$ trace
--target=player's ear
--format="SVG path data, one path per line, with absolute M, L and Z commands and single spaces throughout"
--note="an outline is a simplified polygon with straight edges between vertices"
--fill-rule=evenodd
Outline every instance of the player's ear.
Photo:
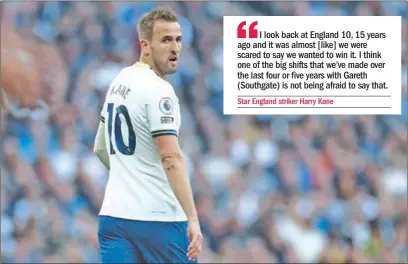
M 150 47 L 149 42 L 145 39 L 141 39 L 140 41 L 140 45 L 142 53 L 147 54 L 151 53 L 150 52 Z

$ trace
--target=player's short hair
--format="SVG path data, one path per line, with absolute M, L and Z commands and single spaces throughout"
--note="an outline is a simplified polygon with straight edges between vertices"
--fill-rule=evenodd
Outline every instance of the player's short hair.
M 152 38 L 153 30 L 154 26 L 154 22 L 160 20 L 168 22 L 178 22 L 178 20 L 174 12 L 167 8 L 161 7 L 157 7 L 142 16 L 141 20 L 139 22 L 137 27 L 139 38 L 140 39 L 146 39 L 151 40 Z

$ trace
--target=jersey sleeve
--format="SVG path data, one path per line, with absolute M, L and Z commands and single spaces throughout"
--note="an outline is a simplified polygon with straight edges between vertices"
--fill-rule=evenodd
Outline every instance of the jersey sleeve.
M 105 123 L 105 115 L 106 109 L 105 111 L 106 107 L 105 109 L 106 105 L 106 101 L 105 101 L 102 107 L 100 114 L 100 121 L 104 123 Z
M 105 98 L 104 101 L 100 114 L 100 121 L 104 123 L 105 123 L 107 110 L 107 101 L 112 88 L 114 86 L 115 82 L 115 80 L 119 77 L 116 77 L 111 83 L 105 94 Z
M 105 123 L 106 116 L 106 112 L 107 100 L 109 91 L 111 88 L 110 86 L 107 92 L 106 91 L 104 102 L 102 106 L 102 108 L 100 114 L 100 121 L 104 123 Z
M 178 136 L 178 132 L 180 124 L 180 111 L 178 99 L 172 87 L 166 87 L 166 89 L 160 89 L 160 91 L 149 93 L 149 97 L 147 100 L 147 115 L 150 127 L 150 130 L 152 137 L 155 137 L 163 135 L 173 135 Z

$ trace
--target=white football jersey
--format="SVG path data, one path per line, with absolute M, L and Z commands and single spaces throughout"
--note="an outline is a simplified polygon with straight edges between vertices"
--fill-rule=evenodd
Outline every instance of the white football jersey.
M 112 82 L 107 92 L 105 102 L 101 114 L 101 119 L 105 124 L 105 140 L 110 162 L 109 177 L 101 210 L 99 214 L 126 219 L 152 221 L 186 221 L 187 217 L 169 185 L 154 138 L 163 135 L 178 135 L 180 124 L 180 111 L 178 99 L 171 84 L 158 76 L 148 65 L 139 62 L 132 66 L 124 68 Z

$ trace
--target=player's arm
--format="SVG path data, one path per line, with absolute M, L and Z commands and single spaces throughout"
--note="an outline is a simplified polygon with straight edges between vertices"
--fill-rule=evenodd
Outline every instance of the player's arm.
M 189 179 L 186 161 L 180 149 L 177 136 L 164 134 L 156 136 L 155 137 L 156 144 L 161 158 L 163 168 L 168 178 L 169 183 L 176 197 L 180 203 L 187 216 L 189 221 L 194 220 L 198 220 L 197 214 L 193 198 L 190 181 Z
M 190 183 L 185 159 L 180 149 L 177 136 L 179 125 L 177 120 L 180 116 L 178 104 L 178 100 L 170 86 L 168 89 L 160 89 L 160 91 L 152 93 L 147 100 L 146 108 L 150 126 L 151 135 L 155 140 L 158 151 L 160 155 L 163 168 L 167 176 L 170 185 L 175 195 L 189 219 L 197 219 L 197 215 L 195 207 Z
M 109 171 L 110 168 L 109 155 L 106 147 L 105 136 L 105 129 L 104 124 L 105 120 L 103 116 L 101 116 L 101 120 L 100 120 L 94 144 L 94 148 L 93 150 L 96 155 Z
M 188 218 L 188 235 L 190 242 L 190 244 L 188 248 L 187 257 L 191 260 L 197 259 L 201 252 L 202 236 L 199 222 L 193 198 L 186 162 L 178 144 L 178 138 L 174 135 L 163 134 L 155 136 L 155 139 L 161 158 L 163 168 L 168 178 L 169 183 L 175 195 L 182 207 Z

